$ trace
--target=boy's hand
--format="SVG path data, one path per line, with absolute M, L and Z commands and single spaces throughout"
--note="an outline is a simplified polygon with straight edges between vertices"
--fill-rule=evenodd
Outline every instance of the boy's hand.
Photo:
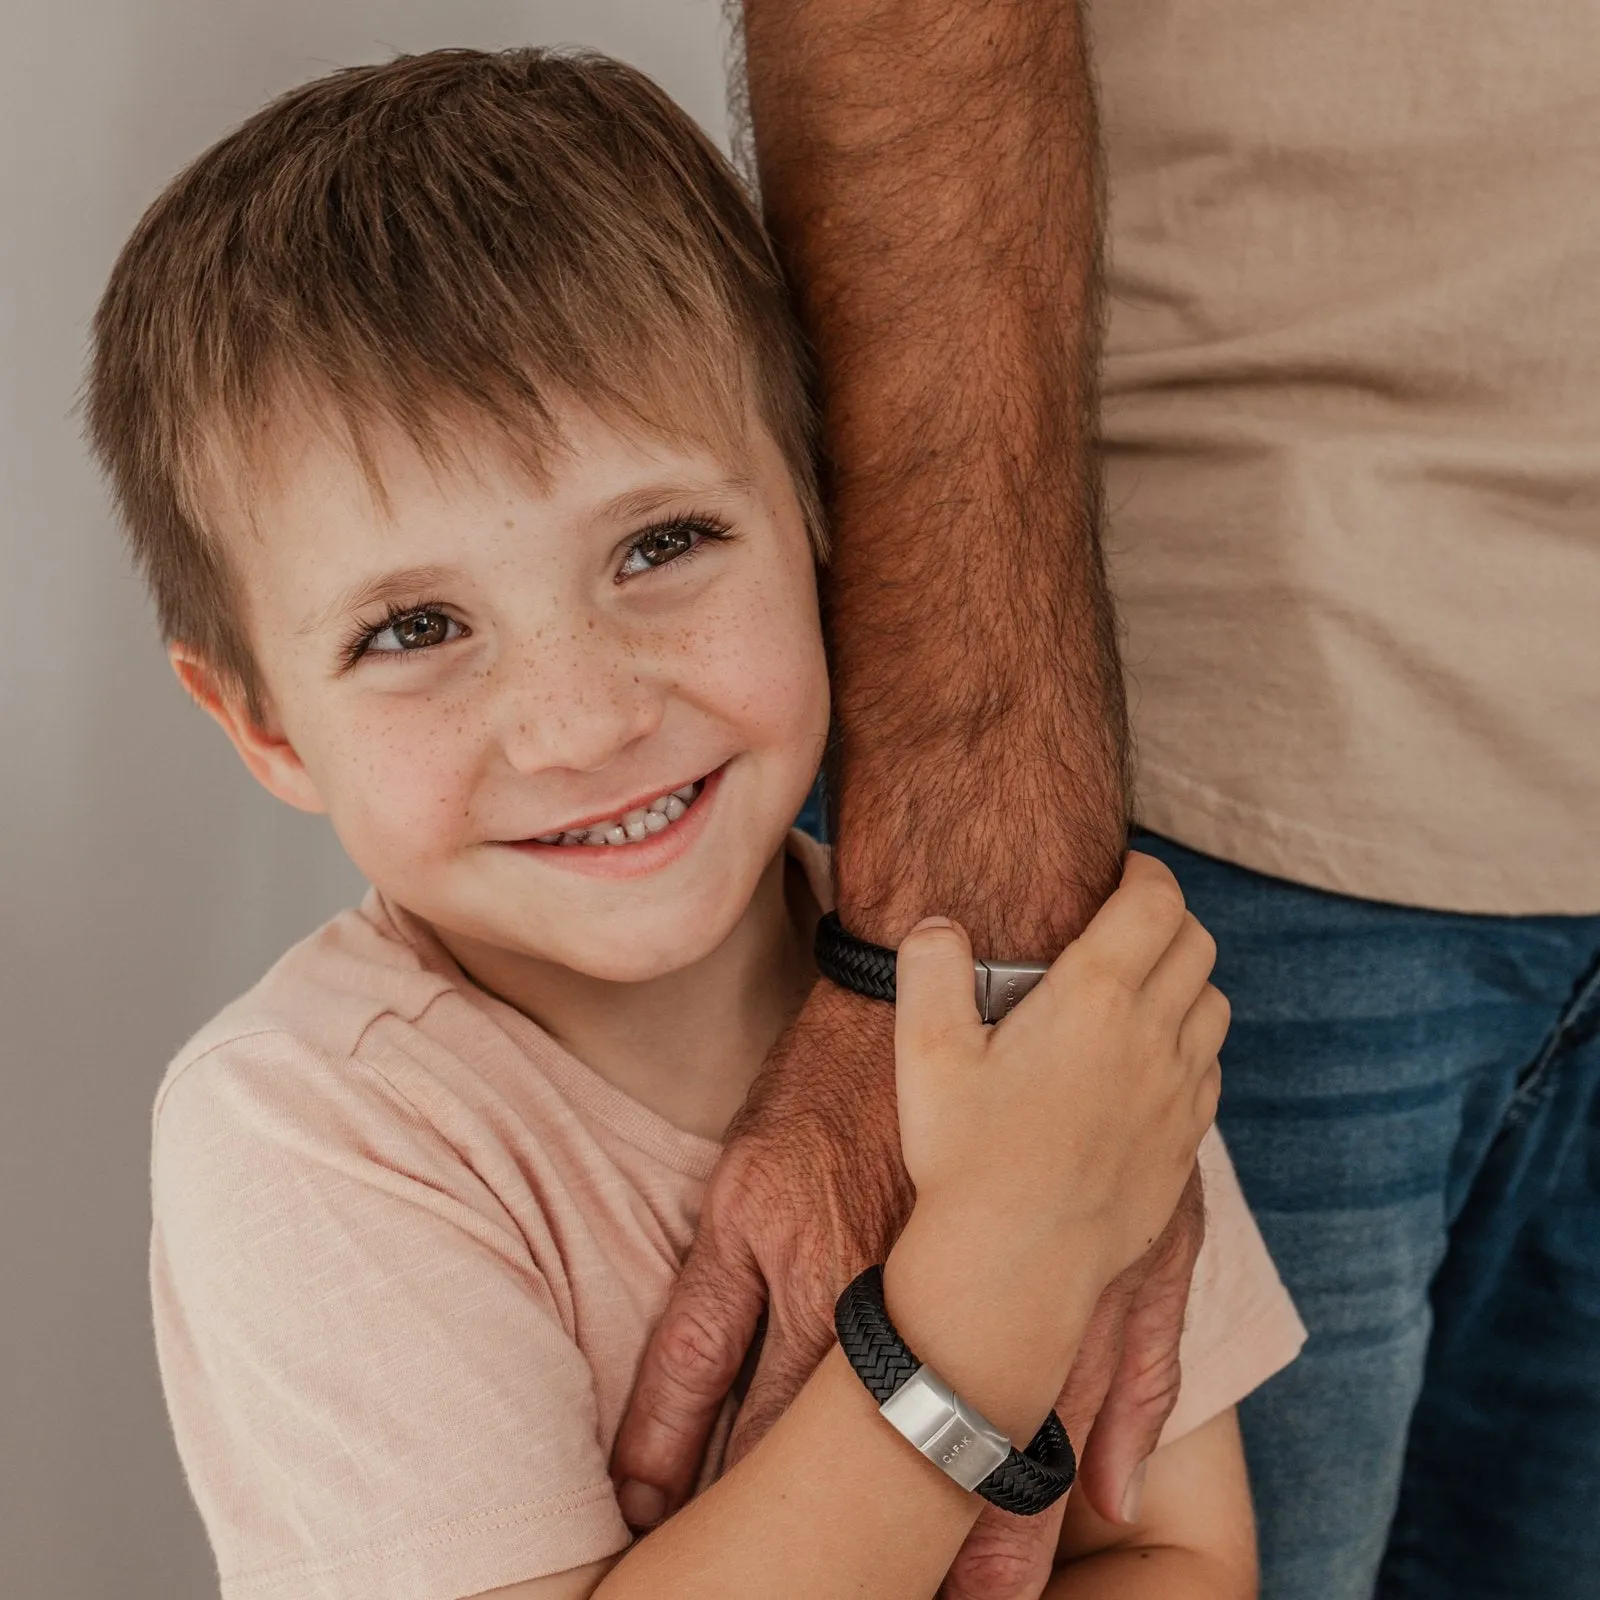
M 995 1028 L 982 1024 L 972 995 L 972 952 L 965 931 L 943 918 L 926 919 L 903 940 L 898 957 L 896 1027 L 898 1111 L 903 1157 L 917 1195 L 912 1230 L 934 1229 L 947 1247 L 959 1241 L 992 1260 L 1002 1240 L 1007 1273 L 1026 1274 L 1035 1284 L 1026 1297 L 1062 1305 L 1091 1274 L 1096 1293 L 1142 1257 L 1163 1231 L 1190 1176 L 1200 1141 L 1214 1119 L 1220 1088 L 1219 1052 L 1230 1020 L 1227 1000 L 1209 983 L 1216 943 L 1190 913 L 1172 872 L 1152 857 L 1130 852 L 1119 887 L 1028 996 Z

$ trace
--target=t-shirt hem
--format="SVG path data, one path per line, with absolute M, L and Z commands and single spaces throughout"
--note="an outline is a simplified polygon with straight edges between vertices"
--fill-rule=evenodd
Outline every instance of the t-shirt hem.
M 442 1520 L 410 1534 L 321 1558 L 301 1560 L 220 1578 L 222 1600 L 436 1600 L 453 1600 L 580 1567 L 620 1553 L 631 1542 L 609 1483 L 599 1483 L 552 1497 Z
M 1187 847 L 1261 873 L 1356 898 L 1455 913 L 1507 916 L 1540 915 L 1590 915 L 1600 912 L 1600 884 L 1569 859 L 1555 864 L 1545 878 L 1528 874 L 1523 863 L 1514 875 L 1495 865 L 1488 850 L 1476 857 L 1453 853 L 1446 861 L 1413 836 L 1392 844 L 1339 834 L 1228 796 L 1191 777 L 1140 756 L 1137 817 L 1142 826 Z

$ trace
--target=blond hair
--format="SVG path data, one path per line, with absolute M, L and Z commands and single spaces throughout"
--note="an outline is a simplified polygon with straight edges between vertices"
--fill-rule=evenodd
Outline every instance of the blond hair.
M 496 53 L 450 49 L 337 72 L 278 98 L 186 168 L 150 208 L 121 252 L 96 315 L 86 403 L 87 433 L 113 489 L 136 561 L 152 591 L 165 638 L 184 642 L 236 685 L 258 717 L 263 702 L 217 517 L 220 499 L 246 500 L 275 418 L 287 405 L 317 406 L 340 422 L 370 476 L 372 426 L 392 422 L 432 456 L 485 427 L 536 470 L 557 437 L 554 407 L 571 399 L 666 432 L 739 425 L 751 405 L 787 457 L 820 555 L 822 538 L 814 478 L 815 427 L 806 354 L 769 240 L 741 182 L 700 128 L 642 73 L 594 53 L 524 49 Z

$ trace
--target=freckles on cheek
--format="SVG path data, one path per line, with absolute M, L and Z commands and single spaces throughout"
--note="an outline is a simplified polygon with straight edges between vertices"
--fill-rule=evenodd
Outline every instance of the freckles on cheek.
M 436 708 L 440 714 L 420 716 L 414 706 L 398 704 L 376 709 L 348 732 L 342 763 L 347 812 L 368 845 L 394 857 L 419 857 L 459 838 L 471 813 L 472 785 L 476 767 L 472 752 L 481 741 L 481 728 L 475 731 L 470 715 Z
M 782 738 L 825 730 L 827 711 L 826 671 L 819 632 L 803 611 L 776 605 L 753 605 L 737 614 L 721 617 L 701 635 L 699 653 L 691 657 L 691 680 L 705 684 L 727 714 L 751 731 Z

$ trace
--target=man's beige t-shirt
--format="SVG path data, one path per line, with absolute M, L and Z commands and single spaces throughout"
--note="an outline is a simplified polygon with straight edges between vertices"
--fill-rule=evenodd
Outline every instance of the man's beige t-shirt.
M 1505 913 L 1600 912 L 1600 8 L 1590 0 L 1341 0 L 1107 0 L 1092 9 L 1110 187 L 1110 313 L 1104 409 L 1113 576 L 1123 615 L 1144 822 L 1184 843 L 1267 872 L 1348 893 L 1445 909 Z
M 216 1554 L 227 1600 L 448 1600 L 596 1561 L 629 1543 L 607 1473 L 608 1457 L 653 1320 L 662 1310 L 720 1147 L 669 1125 L 567 1053 L 533 1022 L 471 984 L 425 927 L 373 894 L 299 945 L 182 1050 L 161 1088 L 154 1117 L 152 1281 L 160 1366 L 181 1458 Z M 1185 1385 L 1167 1436 L 1179 1435 L 1234 1403 L 1294 1357 L 1304 1333 L 1250 1218 L 1219 1142 L 1204 1152 L 1210 1222 L 1182 1349 Z M 825 895 L 818 849 L 799 846 Z

